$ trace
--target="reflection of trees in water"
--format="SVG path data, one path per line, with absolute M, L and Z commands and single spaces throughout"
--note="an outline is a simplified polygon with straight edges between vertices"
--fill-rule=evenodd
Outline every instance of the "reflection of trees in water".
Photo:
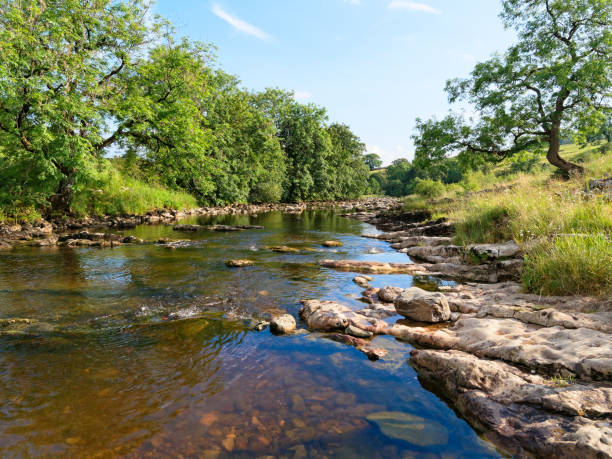
M 78 454 L 80 447 L 99 452 L 112 451 L 119 446 L 127 448 L 140 444 L 181 412 L 223 390 L 228 375 L 224 373 L 224 354 L 239 346 L 243 353 L 247 351 L 241 344 L 245 335 L 244 328 L 239 324 L 214 319 L 204 320 L 200 319 L 165 323 L 155 326 L 135 327 L 107 334 L 94 334 L 64 343 L 61 352 L 54 352 L 54 347 L 47 348 L 44 344 L 1 352 L 0 389 L 4 395 L 0 410 L 5 415 L 0 418 L 0 446 L 6 454 L 45 455 L 62 451 L 68 438 L 72 439 L 71 454 Z
M 436 291 L 440 289 L 438 288 L 446 283 L 438 278 L 430 276 L 413 276 L 413 286 L 418 287 L 425 290 L 432 291 Z

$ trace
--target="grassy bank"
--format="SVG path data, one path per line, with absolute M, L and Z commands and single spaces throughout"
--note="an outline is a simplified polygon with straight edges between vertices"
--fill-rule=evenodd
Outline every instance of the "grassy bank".
M 198 206 L 196 198 L 185 192 L 170 189 L 152 181 L 146 181 L 132 177 L 122 172 L 121 168 L 111 165 L 90 173 L 86 182 L 75 184 L 74 198 L 71 209 L 75 216 L 93 216 L 135 214 L 144 214 L 149 211 L 163 208 L 182 210 L 194 208 Z M 41 205 L 23 205 L 20 201 L 7 201 L 0 204 L 0 223 L 31 222 L 42 219 Z
M 593 178 L 600 178 L 606 173 L 612 173 L 612 153 L 605 153 L 601 145 L 591 145 L 585 148 L 571 145 L 562 147 L 564 156 L 583 165 L 587 172 L 584 176 L 567 181 L 557 178 L 553 170 L 541 160 L 533 164 L 529 172 L 514 172 L 511 163 L 501 164 L 487 173 L 473 174 L 463 183 L 447 186 L 434 198 L 415 195 L 406 198 L 407 208 L 431 208 L 437 216 L 446 216 L 456 224 L 456 242 L 460 244 L 501 242 L 513 239 L 522 246 L 525 253 L 525 265 L 523 281 L 528 290 L 535 293 L 560 295 L 577 294 L 612 295 L 612 201 L 603 194 L 588 192 L 588 181 Z

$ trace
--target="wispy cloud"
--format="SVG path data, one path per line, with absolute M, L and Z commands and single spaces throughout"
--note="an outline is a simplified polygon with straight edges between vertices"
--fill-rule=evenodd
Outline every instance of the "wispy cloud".
M 300 102 L 305 101 L 311 98 L 312 94 L 311 93 L 307 91 L 302 91 L 296 90 L 294 91 L 293 92 L 293 96 L 295 100 Z
M 389 9 L 393 9 L 400 10 L 400 9 L 414 11 L 423 12 L 433 14 L 440 14 L 440 10 L 437 9 L 425 3 L 411 1 L 405 0 L 392 0 L 388 7 Z
M 250 24 L 245 21 L 234 16 L 224 10 L 217 4 L 212 4 L 211 12 L 229 24 L 238 31 L 265 41 L 271 41 L 272 37 L 261 29 L 255 26 Z
M 348 3 L 354 5 L 358 5 L 360 4 L 360 0 L 342 0 L 346 3 Z

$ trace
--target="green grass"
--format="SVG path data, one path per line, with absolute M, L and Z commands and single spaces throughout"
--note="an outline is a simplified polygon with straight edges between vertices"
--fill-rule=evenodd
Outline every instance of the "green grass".
M 612 243 L 604 234 L 590 234 L 591 235 L 561 237 L 540 244 L 535 247 L 526 255 L 523 276 L 523 282 L 529 291 L 546 295 L 558 295 L 583 294 L 604 296 L 612 294 Z
M 181 191 L 171 190 L 155 183 L 148 183 L 126 176 L 112 167 L 109 167 L 98 173 L 91 182 L 82 187 L 75 195 L 71 210 L 78 215 L 99 215 L 144 214 L 149 211 L 157 209 L 187 209 L 197 207 L 197 200 L 191 195 Z
M 612 295 L 612 200 L 608 196 L 585 192 L 589 180 L 612 172 L 612 154 L 602 154 L 601 145 L 595 144 L 584 148 L 573 145 L 562 146 L 562 155 L 568 159 L 582 164 L 586 171 L 585 175 L 568 181 L 556 178 L 553 168 L 545 163 L 545 157 L 529 172 L 507 174 L 502 168 L 510 166 L 502 164 L 485 173 L 471 174 L 460 183 L 462 190 L 448 187 L 441 197 L 431 199 L 421 196 L 410 196 L 405 199 L 406 208 L 429 208 L 435 216 L 445 216 L 456 225 L 455 242 L 459 244 L 504 242 L 512 239 L 520 244 L 526 254 L 523 281 L 528 290 L 534 293 L 564 295 L 575 294 Z M 491 190 L 486 193 L 471 193 L 476 190 Z M 500 186 L 512 186 L 503 190 Z

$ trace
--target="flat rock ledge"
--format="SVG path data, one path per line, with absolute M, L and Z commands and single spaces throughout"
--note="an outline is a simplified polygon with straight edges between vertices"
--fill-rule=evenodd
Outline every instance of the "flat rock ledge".
M 402 274 L 435 276 L 452 279 L 494 283 L 500 281 L 515 278 L 516 266 L 504 261 L 495 264 L 477 265 L 469 265 L 453 263 L 422 264 L 412 263 L 390 263 L 371 261 L 349 260 L 334 260 L 329 259 L 319 261 L 320 266 L 343 271 L 373 274 Z
M 356 347 L 371 358 L 377 358 L 375 342 L 364 339 L 371 335 L 389 335 L 416 345 L 419 349 L 412 352 L 411 363 L 426 387 L 450 400 L 461 414 L 487 438 L 508 454 L 523 457 L 578 457 L 593 458 L 612 457 L 612 311 L 586 313 L 580 311 L 598 310 L 599 299 L 543 297 L 521 293 L 519 283 L 505 282 L 494 284 L 467 284 L 444 287 L 441 292 L 426 292 L 420 289 L 388 287 L 382 289 L 368 288 L 362 295 L 371 302 L 365 308 L 355 311 L 345 305 L 331 301 L 305 300 L 299 315 L 311 330 L 335 333 L 333 339 Z M 409 316 L 412 310 L 401 310 L 402 301 L 422 301 L 428 313 L 446 303 L 450 312 L 447 325 L 391 323 L 384 319 L 402 314 Z
M 452 401 L 457 410 L 490 440 L 507 453 L 516 457 L 580 458 L 597 458 L 612 457 L 612 428 L 609 421 L 612 410 L 612 388 L 578 384 L 560 384 L 525 372 L 499 361 L 485 360 L 461 351 L 412 350 L 411 362 L 425 386 Z
M 414 221 L 397 212 L 377 215 L 365 220 L 386 233 L 362 235 L 389 242 L 393 248 L 410 256 L 415 263 L 386 264 L 345 260 L 324 260 L 321 266 L 350 272 L 424 274 L 472 282 L 453 286 L 441 286 L 438 293 L 444 297 L 451 312 L 447 324 L 423 325 L 402 321 L 377 331 L 407 341 L 420 348 L 412 351 L 410 361 L 424 386 L 446 399 L 479 431 L 509 456 L 559 458 L 612 458 L 612 301 L 578 296 L 568 297 L 545 297 L 524 293 L 518 283 L 523 265 L 521 248 L 513 241 L 497 244 L 454 245 L 451 238 L 453 227 L 444 220 L 428 221 L 429 215 L 415 215 Z M 405 289 L 389 286 L 382 289 L 368 288 L 361 298 L 376 315 L 384 307 L 396 309 Z

